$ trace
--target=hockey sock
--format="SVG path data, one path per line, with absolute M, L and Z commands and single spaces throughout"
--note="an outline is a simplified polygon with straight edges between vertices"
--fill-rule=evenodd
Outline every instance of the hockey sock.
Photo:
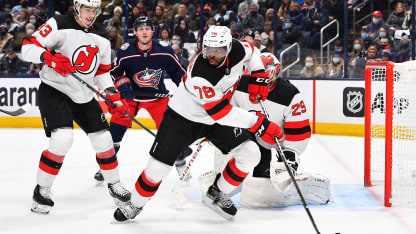
M 237 168 L 235 161 L 235 158 L 232 158 L 228 163 L 222 173 L 222 176 L 218 179 L 217 183 L 220 190 L 225 193 L 227 194 L 231 193 L 234 189 L 240 185 L 250 172 L 244 172 Z
M 63 162 L 64 158 L 64 156 L 54 154 L 47 150 L 46 150 L 42 153 L 39 164 L 39 169 L 37 175 L 37 183 L 42 186 L 45 187 L 51 187 L 54 179 L 59 172 Z
M 110 150 L 96 154 L 96 159 L 99 166 L 102 171 L 104 178 L 108 183 L 113 183 L 119 181 L 118 165 L 118 161 L 113 148 L 110 149 Z

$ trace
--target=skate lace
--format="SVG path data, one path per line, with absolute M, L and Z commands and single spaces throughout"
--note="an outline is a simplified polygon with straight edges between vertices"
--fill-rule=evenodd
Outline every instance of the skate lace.
M 220 204 L 221 203 L 225 208 L 229 208 L 233 206 L 234 205 L 230 198 L 228 196 L 224 195 L 223 196 L 218 198 Z
M 141 209 L 141 208 L 136 207 L 131 204 L 128 205 L 124 207 L 120 208 L 122 212 L 126 217 L 126 218 L 131 219 L 135 217 L 136 215 L 140 213 Z
M 116 182 L 118 183 L 110 184 L 110 187 L 112 192 L 121 196 L 125 196 L 125 195 L 129 194 L 129 191 L 125 189 L 125 188 L 121 186 L 120 182 Z

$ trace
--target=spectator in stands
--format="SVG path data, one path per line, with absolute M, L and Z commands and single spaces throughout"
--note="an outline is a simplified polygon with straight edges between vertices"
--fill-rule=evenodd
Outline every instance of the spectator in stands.
M 252 29 L 256 31 L 263 31 L 264 23 L 264 19 L 263 15 L 259 14 L 258 13 L 258 4 L 256 3 L 251 3 L 250 6 L 249 11 L 251 12 L 247 15 L 246 15 L 242 21 L 242 26 L 243 30 L 250 29 Z
M 7 31 L 7 26 L 6 24 L 2 24 L 1 26 L 0 24 L 0 52 L 2 53 L 6 53 L 9 46 L 12 41 L 11 39 L 15 36 Z
M 390 36 L 389 32 L 389 28 L 385 26 L 381 26 L 378 33 L 378 37 L 376 38 L 375 38 L 374 42 L 379 45 L 380 45 L 380 42 L 382 38 L 386 38 L 391 41 L 395 40 L 394 39 L 394 38 Z
M 150 13 L 149 13 L 143 0 L 138 0 L 136 5 L 139 9 L 139 16 L 145 16 L 150 18 Z
M 194 33 L 190 30 L 189 23 L 184 19 L 183 18 L 175 28 L 175 32 L 174 33 L 181 36 L 183 42 L 186 43 L 195 43 L 196 41 Z
M 183 50 L 182 49 L 179 45 L 175 44 L 174 45 L 173 43 L 172 48 L 174 51 L 176 55 L 181 66 L 186 70 L 189 64 L 189 63 L 188 59 L 184 58 L 182 55 Z
M 270 32 L 271 31 L 273 30 L 272 26 L 272 22 L 268 21 L 264 23 L 264 29 L 262 33 L 260 34 L 262 38 L 262 39 L 267 38 L 268 38 L 268 36 Z M 282 30 L 282 28 L 279 29 Z
M 8 52 L 7 50 L 7 55 L 4 59 L 2 63 L 0 65 L 0 74 L 5 75 L 16 75 L 16 74 L 21 72 L 22 63 L 23 61 L 17 56 L 15 46 L 11 46 L 11 47 Z
M 362 40 L 363 39 L 358 38 L 353 41 L 353 45 L 352 50 L 350 54 L 351 54 L 351 59 L 365 58 L 366 57 L 366 53 L 364 48 L 364 44 Z
M 266 43 L 266 47 L 269 52 L 274 53 L 274 31 L 270 31 L 268 39 Z M 279 41 L 281 40 L 277 40 L 277 46 L 276 50 L 280 49 L 282 46 L 281 42 Z
M 381 59 L 377 59 L 377 54 L 378 50 L 376 45 L 370 45 L 368 48 L 366 54 L 368 55 L 364 58 L 358 58 L 356 61 L 354 69 L 350 77 L 357 78 L 364 78 L 365 76 L 365 67 L 368 61 L 369 62 L 374 62 L 381 61 Z
M 384 27 L 389 28 L 389 27 L 383 20 L 381 11 L 374 11 L 372 14 L 372 22 L 369 24 L 367 26 L 369 30 L 369 37 L 374 40 L 375 39 L 378 37 L 378 33 L 381 27 L 382 26 L 386 26 Z
M 388 38 L 385 37 L 380 39 L 380 43 L 378 47 L 379 49 L 379 53 L 378 51 L 377 57 L 380 58 L 382 57 L 382 53 L 387 51 L 384 51 L 385 48 L 389 48 L 392 61 L 396 61 L 396 56 L 395 52 L 390 49 L 391 47 L 392 49 L 392 41 Z
M 262 44 L 262 39 L 259 33 L 257 32 L 255 32 L 254 43 L 253 45 L 257 48 L 258 48 L 261 53 L 265 52 L 269 52 L 266 47 L 266 46 Z
M 238 7 L 239 5 L 237 0 L 225 0 L 225 2 L 226 2 L 228 6 L 228 10 L 234 11 L 233 12 L 238 14 Z
M 8 14 L 6 14 L 5 17 L 4 22 L 7 28 L 7 31 L 12 34 L 13 34 L 18 31 L 19 31 L 19 27 L 14 21 L 13 23 L 13 19 L 12 15 Z
M 38 27 L 42 24 L 40 20 L 37 19 L 36 15 L 32 14 L 29 16 L 29 22 L 34 25 L 35 29 L 40 28 Z
M 119 32 L 119 34 L 124 35 L 125 25 L 125 17 L 121 14 L 123 14 L 123 11 L 121 7 L 120 6 L 116 6 L 114 9 L 114 13 L 113 17 L 108 20 L 104 21 L 104 25 L 106 25 L 107 32 L 112 26 L 113 26 L 117 28 Z
M 187 14 L 187 9 L 185 4 L 179 4 L 178 9 L 178 13 L 175 15 L 173 20 L 174 26 L 175 27 L 180 24 L 181 20 L 185 20 L 188 21 L 190 20 L 188 15 Z
M 197 10 L 195 6 L 192 2 L 193 1 L 187 0 L 182 0 L 178 2 L 172 7 L 172 8 L 170 12 L 174 15 L 178 14 L 179 8 L 179 7 L 181 4 L 185 5 L 186 9 L 186 13 L 188 16 L 192 16 L 195 15 Z
M 243 21 L 245 17 L 249 14 L 250 14 L 250 7 L 252 3 L 258 4 L 257 3 L 257 1 L 253 0 L 243 0 L 238 6 L 238 10 L 237 14 L 239 18 Z
M 233 21 L 238 22 L 239 20 L 236 14 L 232 11 L 228 9 L 228 4 L 224 2 L 225 3 L 221 3 L 218 10 L 218 13 L 214 15 L 214 20 L 215 18 L 216 22 L 219 22 L 221 26 L 225 26 L 230 27 L 230 22 Z
M 300 9 L 300 5 L 299 4 L 295 2 L 294 4 L 293 2 L 287 15 L 286 18 L 290 18 L 293 23 L 300 29 L 302 29 L 304 20 L 304 16 L 305 17 Z
M 123 43 L 123 37 L 120 35 L 118 30 L 117 27 L 113 26 L 111 26 L 108 31 L 109 33 L 109 40 L 111 45 L 111 49 L 115 52 L 117 52 L 117 51 Z
M 164 19 L 164 9 L 161 5 L 157 5 L 155 8 L 154 13 L 152 18 L 154 25 L 158 25 L 162 23 Z
M 335 39 L 334 46 L 334 53 L 337 52 L 341 54 L 343 57 L 344 53 L 344 49 L 343 40 L 339 39 L 337 39 L 336 41 Z
M 10 14 L 13 16 L 15 16 L 19 15 L 22 9 L 26 9 L 31 6 L 30 5 L 28 0 L 20 0 L 19 3 L 19 4 L 14 5 L 11 10 Z
M 18 28 L 17 32 L 19 31 L 23 31 L 26 24 L 29 20 L 29 10 L 25 8 L 23 8 L 20 12 L 19 14 L 14 17 L 13 18 L 13 22 L 17 24 Z
M 399 51 L 396 57 L 396 62 L 400 63 L 402 62 L 409 61 L 410 59 L 410 52 L 408 36 L 403 36 L 401 40 L 400 39 L 400 44 Z
M 329 19 L 327 10 L 325 8 L 321 8 L 321 6 L 320 2 L 316 2 L 313 8 L 309 8 L 308 12 L 307 10 L 307 15 L 305 15 L 303 25 L 303 30 L 310 32 L 310 36 L 308 44 L 310 48 L 314 49 L 318 49 L 320 46 L 320 39 L 321 35 L 320 31 L 322 27 L 329 23 Z
M 403 2 L 397 2 L 395 6 L 395 10 L 392 12 L 390 14 L 386 22 L 390 27 L 390 29 L 389 27 L 392 36 L 394 36 L 394 32 L 397 30 L 403 30 L 402 26 L 405 19 L 406 15 L 405 7 Z
M 294 24 L 290 17 L 287 17 L 285 20 L 285 24 L 283 25 L 283 29 L 282 36 L 281 40 L 283 44 L 292 44 L 299 41 L 302 35 L 300 30 L 299 27 Z
M 231 21 L 230 24 L 230 28 L 232 37 L 238 40 L 240 39 L 241 35 L 241 33 L 239 29 L 238 25 L 236 21 Z
M 21 48 L 22 44 L 24 39 L 29 39 L 29 38 L 33 33 L 35 30 L 35 26 L 31 23 L 27 23 L 25 27 L 25 30 L 21 32 L 16 33 L 14 43 L 17 48 Z
M 123 7 L 123 0 L 112 0 L 111 2 L 106 5 L 104 11 L 103 10 L 103 15 L 107 16 L 108 18 L 112 18 L 114 14 L 114 8 L 118 6 L 121 7 Z
M 171 45 L 175 45 L 174 44 L 181 46 L 179 47 L 182 48 L 182 56 L 188 59 L 189 58 L 189 54 L 187 50 L 187 49 L 184 48 L 184 42 L 180 35 L 176 34 L 175 34 L 172 36 Z
M 369 46 L 373 44 L 375 44 L 375 43 L 369 36 L 369 30 L 367 26 L 363 26 L 361 29 L 361 38 L 363 42 L 364 46 L 364 49 L 368 49 Z
M 199 31 L 200 29 L 200 7 L 198 7 L 195 15 L 194 16 L 190 16 L 191 23 L 190 25 L 192 30 L 195 31 Z M 207 4 L 205 4 L 203 10 L 204 10 L 203 14 L 204 22 L 206 23 L 212 17 L 211 12 L 211 7 Z
M 283 2 L 281 6 L 280 6 L 278 11 L 278 15 L 281 21 L 284 22 L 285 19 L 290 10 L 291 4 L 294 2 L 291 0 L 283 0 Z
M 169 28 L 163 28 L 160 30 L 159 43 L 164 46 L 169 46 L 171 43 L 171 34 Z
M 391 61 L 395 62 L 392 59 L 392 51 L 390 47 L 391 46 L 387 46 L 382 50 L 381 57 L 381 61 L 386 62 Z
M 132 10 L 128 17 L 128 29 L 129 33 L 134 33 L 134 29 L 133 26 L 135 21 L 139 16 L 139 12 L 140 12 L 138 7 L 136 6 L 135 5 L 132 9 Z M 156 23 L 155 23 L 154 19 L 152 18 L 154 22 L 155 25 L 159 25 Z
M 319 78 L 323 77 L 324 73 L 323 69 L 321 67 L 316 61 L 316 60 L 315 56 L 309 55 L 305 57 L 305 65 L 302 69 L 300 73 L 300 77 L 305 78 Z
M 344 76 L 344 61 L 340 52 L 334 52 L 330 58 L 330 62 L 327 66 L 327 68 L 325 74 L 325 78 L 343 78 Z

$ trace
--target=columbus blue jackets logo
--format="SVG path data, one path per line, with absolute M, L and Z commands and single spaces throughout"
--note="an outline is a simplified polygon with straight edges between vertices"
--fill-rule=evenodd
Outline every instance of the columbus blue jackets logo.
M 158 70 L 150 69 L 146 68 L 146 70 L 136 73 L 133 78 L 135 83 L 140 87 L 152 87 L 156 89 L 158 89 L 158 85 L 161 79 L 162 75 L 162 69 L 156 69 Z

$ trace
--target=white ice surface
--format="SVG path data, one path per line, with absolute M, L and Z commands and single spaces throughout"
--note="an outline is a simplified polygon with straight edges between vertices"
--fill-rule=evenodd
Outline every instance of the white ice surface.
M 0 129 L 0 233 L 8 234 L 23 233 L 27 234 L 34 233 L 69 233 L 73 234 L 94 233 L 100 234 L 135 233 L 207 233 L 211 234 L 234 233 L 242 234 L 249 233 L 300 233 L 315 233 L 310 221 L 302 206 L 266 209 L 252 209 L 240 207 L 234 222 L 227 221 L 204 206 L 200 201 L 201 197 L 196 180 L 199 174 L 213 167 L 213 150 L 210 145 L 204 147 L 191 169 L 193 178 L 190 186 L 182 188 L 189 201 L 183 206 L 177 206 L 171 194 L 171 189 L 178 180 L 177 171 L 173 169 L 151 201 L 147 203 L 142 213 L 132 221 L 121 225 L 113 220 L 114 205 L 105 185 L 96 187 L 92 177 L 98 168 L 92 148 L 86 135 L 81 130 L 76 130 L 74 143 L 53 186 L 53 196 L 55 206 L 49 215 L 41 215 L 30 212 L 32 192 L 35 186 L 35 178 L 41 152 L 47 148 L 48 140 L 41 129 Z M 301 157 L 300 171 L 316 172 L 328 176 L 331 180 L 334 203 L 322 206 L 310 206 L 309 208 L 321 233 L 334 233 L 375 234 L 390 233 L 399 234 L 416 233 L 416 208 L 383 207 L 382 188 L 363 188 L 363 138 L 313 135 L 307 150 Z M 149 156 L 148 151 L 153 139 L 150 134 L 142 130 L 129 130 L 124 139 L 118 156 L 122 183 L 132 191 L 135 181 L 145 166 Z M 234 196 L 234 200 L 238 201 L 238 196 Z

